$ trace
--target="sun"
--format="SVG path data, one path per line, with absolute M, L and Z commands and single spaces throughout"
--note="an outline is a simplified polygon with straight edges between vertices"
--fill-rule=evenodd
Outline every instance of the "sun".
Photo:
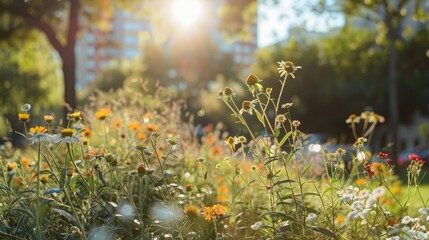
M 198 22 L 202 14 L 203 8 L 201 1 L 202 0 L 174 0 L 173 4 L 171 6 L 172 13 L 172 17 L 174 21 L 175 22 L 182 27 L 186 28 L 191 26 Z

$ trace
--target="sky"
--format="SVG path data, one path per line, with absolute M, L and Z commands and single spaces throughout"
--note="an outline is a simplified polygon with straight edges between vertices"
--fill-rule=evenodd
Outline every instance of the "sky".
M 277 42 L 288 38 L 289 29 L 292 27 L 303 25 L 308 31 L 327 32 L 330 28 L 344 25 L 344 18 L 341 16 L 328 16 L 327 14 L 321 15 L 316 15 L 308 10 L 299 15 L 295 11 L 293 7 L 294 0 L 282 0 L 276 5 L 269 0 L 258 6 L 258 47 L 265 47 L 273 44 Z

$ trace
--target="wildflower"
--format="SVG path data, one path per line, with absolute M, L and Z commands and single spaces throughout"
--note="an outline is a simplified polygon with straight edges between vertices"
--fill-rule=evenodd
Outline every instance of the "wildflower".
M 77 121 L 81 120 L 81 114 L 79 110 L 78 112 L 68 113 L 67 116 L 69 120 L 72 120 Z
M 242 107 L 240 111 L 240 114 L 243 114 L 243 112 L 246 112 L 251 115 L 253 114 L 253 110 L 254 104 L 250 101 L 246 100 L 242 102 Z
M 146 172 L 146 168 L 144 164 L 142 163 L 137 167 L 137 171 L 140 175 L 144 175 Z
M 237 143 L 237 138 L 235 137 L 229 136 L 231 137 L 228 137 L 227 141 L 224 142 L 229 145 L 231 149 L 232 150 L 234 151 L 235 150 L 235 146 L 238 142 Z
M 349 124 L 354 123 L 352 124 L 356 123 L 359 123 L 360 121 L 360 117 L 356 116 L 355 114 L 351 114 L 346 120 L 346 123 Z
M 130 121 L 128 124 L 129 129 L 132 131 L 134 131 L 139 132 L 141 130 L 141 126 L 140 122 L 136 121 Z
M 335 223 L 338 224 L 343 224 L 345 222 L 345 218 L 342 216 L 337 216 L 335 220 Z
M 421 215 L 429 215 L 429 208 L 419 208 L 419 210 L 418 210 Z
M 47 129 L 44 127 L 40 126 L 37 126 L 30 128 L 29 133 L 30 137 L 30 141 L 34 143 L 35 142 L 43 141 L 47 141 L 51 140 L 51 136 L 47 134 L 46 135 Z
M 276 116 L 275 121 L 278 125 L 281 125 L 281 123 L 284 123 L 287 119 L 285 115 L 283 114 L 278 114 L 280 115 Z
M 254 74 L 250 74 L 246 79 L 246 84 L 249 86 L 253 86 L 259 83 L 260 82 L 259 78 L 255 75 Z
M 228 194 L 229 190 L 228 189 L 225 185 L 219 185 L 217 189 L 220 194 Z
M 410 154 L 409 153 L 408 158 L 410 161 L 414 161 L 419 160 L 419 156 L 416 154 Z
M 47 124 L 51 124 L 53 122 L 54 118 L 54 116 L 52 115 L 44 115 L 44 120 Z
M 365 120 L 368 121 L 371 119 L 373 119 L 373 115 L 374 113 L 369 111 L 365 111 L 361 113 L 360 117 Z
M 39 178 L 40 182 L 44 184 L 46 184 L 47 183 L 49 179 L 49 175 L 45 174 L 43 176 L 42 174 Z
M 7 170 L 7 171 L 11 171 L 15 169 L 17 169 L 18 166 L 17 163 L 13 162 L 9 162 L 9 164 L 8 162 L 6 166 Z
M 383 159 L 388 157 L 388 154 L 383 152 L 379 152 L 377 156 L 379 159 Z
M 146 124 L 148 125 L 145 125 L 145 129 L 150 132 L 157 132 L 158 130 L 158 126 L 150 124 Z
M 167 138 L 167 143 L 172 146 L 174 146 L 178 144 L 178 138 L 176 137 L 172 137 L 168 139 Z
M 293 126 L 296 127 L 300 126 L 301 124 L 298 120 L 294 120 L 292 123 Z
M 360 178 L 356 180 L 356 184 L 359 186 L 363 186 L 366 182 L 365 178 Z
M 409 216 L 406 216 L 402 218 L 401 222 L 402 224 L 407 225 L 412 222 L 413 218 Z
M 247 142 L 247 138 L 244 136 L 239 136 L 237 139 L 237 143 L 245 144 Z
M 378 114 L 374 113 L 373 115 L 374 121 L 378 122 L 383 123 L 385 122 L 385 118 L 382 116 Z
M 309 213 L 311 214 L 308 214 L 305 220 L 307 221 L 305 222 L 310 222 L 310 223 L 315 221 L 317 217 L 318 216 L 314 213 Z
M 257 170 L 257 166 L 256 165 L 252 165 L 251 168 L 252 171 L 256 171 Z
M 342 149 L 344 148 L 339 148 L 336 150 L 336 154 L 338 154 L 340 156 L 344 156 L 346 154 L 346 150 Z
M 212 219 L 216 219 L 226 213 L 227 209 L 226 207 L 218 204 L 217 204 L 210 207 L 204 207 L 203 209 L 204 219 L 208 221 L 209 221 Z
M 185 215 L 190 219 L 194 219 L 198 217 L 200 212 L 199 211 L 197 207 L 193 205 L 187 205 L 186 207 L 185 205 L 184 211 Z
M 286 104 L 282 104 L 281 107 L 282 108 L 284 109 L 289 108 L 293 106 L 293 103 L 284 103 Z
M 187 190 L 185 191 L 191 192 L 193 187 L 193 185 L 191 184 L 187 184 L 185 189 Z
M 23 122 L 28 122 L 30 118 L 30 114 L 28 113 L 19 113 L 18 116 L 19 120 Z
M 295 78 L 294 74 L 297 70 L 303 68 L 300 66 L 295 66 L 293 62 L 289 61 L 281 61 L 276 63 L 280 64 L 279 65 L 279 67 L 277 69 L 280 74 L 280 78 L 281 77 L 285 75 L 290 75 L 294 78 Z
M 212 154 L 216 156 L 220 156 L 222 153 L 222 149 L 218 146 L 213 146 L 211 149 Z
M 121 128 L 123 126 L 123 122 L 119 119 L 115 119 L 112 123 L 113 126 L 117 128 Z
M 249 227 L 253 230 L 257 230 L 259 229 L 263 226 L 263 222 L 262 221 L 258 221 L 256 222 L 252 225 Z
M 95 117 L 100 120 L 105 120 L 107 117 L 111 112 L 111 110 L 106 108 L 103 108 L 99 110 L 95 113 Z
M 229 96 L 233 95 L 234 91 L 230 88 L 229 87 L 225 87 L 224 92 L 224 94 L 227 96 Z
M 78 142 L 82 140 L 82 136 L 80 134 L 78 135 L 74 135 L 74 130 L 70 128 L 64 128 L 61 132 L 60 134 L 56 134 L 53 138 L 54 142 L 71 143 L 73 143 Z
M 375 188 L 372 193 L 373 196 L 377 198 L 378 198 L 382 197 L 385 193 L 386 191 L 385 187 L 381 186 L 380 186 L 376 188 Z
M 140 140 L 144 140 L 147 139 L 147 135 L 145 133 L 139 132 L 137 136 Z
M 31 105 L 27 103 L 25 104 L 21 107 L 21 110 L 27 113 L 31 108 Z

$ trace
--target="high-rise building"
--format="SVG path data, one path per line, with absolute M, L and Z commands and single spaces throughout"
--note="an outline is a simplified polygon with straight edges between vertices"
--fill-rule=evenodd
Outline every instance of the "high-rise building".
M 85 31 L 76 48 L 77 58 L 77 88 L 80 89 L 92 84 L 96 79 L 100 77 L 103 71 L 114 62 L 129 61 L 138 57 L 141 52 L 141 47 L 140 34 L 146 32 L 152 32 L 151 23 L 140 14 L 139 7 L 143 10 L 144 5 L 137 5 L 132 12 L 118 8 L 114 8 L 113 14 L 107 14 L 103 17 L 107 27 L 101 28 L 96 26 L 92 26 Z M 255 55 L 257 48 L 257 27 L 255 23 L 251 28 L 250 38 L 246 39 L 225 40 L 224 36 L 218 31 L 219 23 L 219 19 L 216 15 L 225 0 L 217 0 L 215 1 L 206 1 L 205 10 L 210 16 L 207 32 L 212 40 L 218 47 L 219 51 L 226 54 L 231 54 L 238 71 L 244 75 L 248 73 L 251 65 L 255 63 Z M 172 45 L 170 44 L 175 41 L 175 36 L 171 36 L 166 46 Z M 169 51 L 168 46 L 164 50 Z

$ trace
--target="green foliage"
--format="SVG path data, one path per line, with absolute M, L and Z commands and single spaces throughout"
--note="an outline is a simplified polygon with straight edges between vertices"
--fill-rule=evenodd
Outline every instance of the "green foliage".
M 15 39 L 13 43 L 7 42 L 0 42 L 0 57 L 2 64 L 0 67 L 0 92 L 2 92 L 0 98 L 1 114 L 17 114 L 16 107 L 28 102 L 35 103 L 35 112 L 39 112 L 42 109 L 49 109 L 56 105 L 60 97 L 62 88 L 58 81 L 59 77 L 56 73 L 58 69 L 58 64 L 44 38 L 35 32 L 27 34 L 27 40 Z

